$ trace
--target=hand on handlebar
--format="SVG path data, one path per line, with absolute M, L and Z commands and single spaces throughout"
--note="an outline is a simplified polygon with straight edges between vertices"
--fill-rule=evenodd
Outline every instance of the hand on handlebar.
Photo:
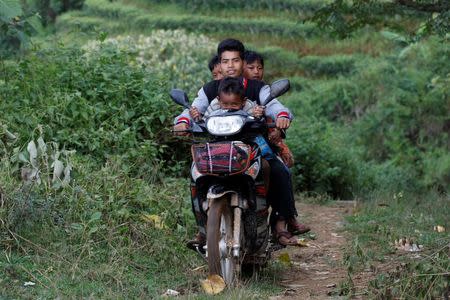
M 268 134 L 269 141 L 273 144 L 277 145 L 278 143 L 282 141 L 281 130 L 277 128 L 273 128 L 275 129 L 269 131 L 269 136 Z
M 276 119 L 276 127 L 279 129 L 285 129 L 289 128 L 290 124 L 290 120 L 288 118 L 282 117 L 280 117 Z
M 177 123 L 179 124 L 174 125 L 173 130 L 175 136 L 188 136 L 189 134 L 190 133 L 186 131 L 189 129 L 189 125 L 183 122 L 181 123 Z
M 259 118 L 263 116 L 265 112 L 265 108 L 264 106 L 260 106 L 258 105 L 254 107 L 253 111 L 253 115 L 255 118 Z
M 189 110 L 189 112 L 193 120 L 194 119 L 195 121 L 199 121 L 200 120 L 202 116 L 201 114 L 196 107 L 192 106 Z

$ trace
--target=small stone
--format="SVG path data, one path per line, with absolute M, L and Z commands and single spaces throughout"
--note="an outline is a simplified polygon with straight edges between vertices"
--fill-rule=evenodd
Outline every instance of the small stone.
M 296 290 L 294 289 L 287 289 L 284 293 L 285 296 L 294 296 L 296 294 Z
M 166 289 L 168 290 L 162 295 L 169 296 L 178 296 L 180 293 L 178 291 L 170 289 Z
M 24 286 L 33 286 L 36 284 L 34 282 L 28 281 L 24 283 Z

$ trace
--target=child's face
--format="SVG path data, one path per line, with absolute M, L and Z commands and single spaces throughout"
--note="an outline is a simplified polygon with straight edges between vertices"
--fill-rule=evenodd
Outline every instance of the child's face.
M 219 96 L 219 104 L 221 109 L 228 110 L 241 110 L 244 105 L 244 100 L 240 95 L 234 94 L 220 93 Z
M 216 64 L 218 65 L 215 65 L 211 73 L 213 78 L 213 80 L 218 80 L 223 79 L 223 76 L 221 72 L 220 64 Z
M 242 74 L 243 70 L 243 61 L 238 51 L 224 51 L 221 55 L 220 62 L 220 66 L 222 75 L 225 77 L 238 77 Z
M 248 79 L 262 80 L 264 72 L 264 68 L 261 63 L 257 60 L 251 63 L 244 63 L 244 77 Z

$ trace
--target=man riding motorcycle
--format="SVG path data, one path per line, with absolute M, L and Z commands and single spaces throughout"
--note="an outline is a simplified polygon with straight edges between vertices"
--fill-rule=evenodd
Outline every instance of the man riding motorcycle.
M 289 171 L 279 159 L 269 160 L 270 168 L 270 184 L 268 194 L 269 202 L 272 206 L 271 224 L 275 239 L 282 245 L 289 245 L 296 244 L 297 240 L 292 233 L 303 233 L 310 230 L 305 225 L 299 224 L 296 220 L 297 212 L 295 206 L 291 180 Z M 245 97 L 258 103 L 269 95 L 270 89 L 261 81 L 242 78 L 244 46 L 240 41 L 232 39 L 226 39 L 219 44 L 218 49 L 218 55 L 220 59 L 221 72 L 224 76 L 240 78 L 245 90 Z M 194 101 L 190 110 L 186 110 L 175 119 L 174 131 L 180 131 L 187 130 L 192 124 L 192 119 L 199 120 L 210 104 L 218 95 L 218 88 L 221 80 L 214 80 L 204 85 L 200 90 L 197 97 Z M 275 120 L 276 127 L 280 129 L 288 129 L 292 116 L 288 109 L 275 99 L 269 103 L 265 109 L 265 115 L 270 117 Z M 205 232 L 200 231 L 196 238 L 188 243 L 189 247 L 197 246 L 203 244 L 205 240 Z M 206 215 L 201 216 L 197 211 L 196 217 L 198 226 L 202 228 L 206 220 Z M 193 203 L 194 214 L 198 204 Z M 290 231 L 285 230 L 287 224 Z

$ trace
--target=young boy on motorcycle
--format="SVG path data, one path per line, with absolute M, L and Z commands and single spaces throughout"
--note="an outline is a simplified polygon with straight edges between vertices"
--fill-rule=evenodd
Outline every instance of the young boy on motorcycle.
M 295 244 L 297 240 L 292 234 L 302 233 L 310 230 L 303 225 L 298 223 L 295 218 L 297 215 L 294 199 L 292 185 L 289 171 L 282 162 L 277 159 L 269 160 L 270 168 L 270 185 L 268 193 L 268 199 L 273 209 L 273 228 L 275 237 L 280 244 L 285 245 Z M 270 88 L 262 82 L 257 80 L 248 79 L 241 77 L 243 70 L 243 57 L 245 49 L 243 45 L 240 41 L 232 39 L 226 39 L 219 44 L 218 51 L 222 75 L 225 76 L 238 78 L 242 83 L 244 87 L 244 96 L 257 103 L 266 98 L 270 92 Z M 186 110 L 175 119 L 174 131 L 182 131 L 188 129 L 194 120 L 200 119 L 212 101 L 218 96 L 220 80 L 214 80 L 204 85 L 200 90 L 197 97 L 193 102 L 191 110 Z M 292 116 L 289 111 L 281 103 L 274 99 L 265 107 L 265 115 L 270 117 L 275 120 L 276 127 L 280 129 L 288 129 Z M 196 243 L 200 244 L 204 243 L 204 235 L 198 234 L 195 240 L 188 242 L 188 246 Z M 286 229 L 286 224 L 289 224 L 288 231 Z
M 211 73 L 213 80 L 219 80 L 223 78 L 220 67 L 220 63 L 218 55 L 216 53 L 211 59 L 208 64 L 208 67 Z
M 254 51 L 245 51 L 244 56 L 244 77 L 248 79 L 253 79 L 262 81 L 264 74 L 264 60 L 262 56 L 258 53 Z M 278 154 L 289 169 L 292 167 L 294 163 L 293 155 L 287 145 L 283 140 L 284 132 L 276 128 L 270 128 L 269 131 L 269 140 L 272 146 L 276 149 Z M 268 119 L 267 122 L 273 122 L 273 119 Z
M 262 56 L 258 53 L 254 51 L 245 51 L 244 54 L 244 64 L 243 68 L 244 68 L 243 74 L 245 78 L 252 79 L 262 81 L 263 81 L 264 69 L 264 60 Z

